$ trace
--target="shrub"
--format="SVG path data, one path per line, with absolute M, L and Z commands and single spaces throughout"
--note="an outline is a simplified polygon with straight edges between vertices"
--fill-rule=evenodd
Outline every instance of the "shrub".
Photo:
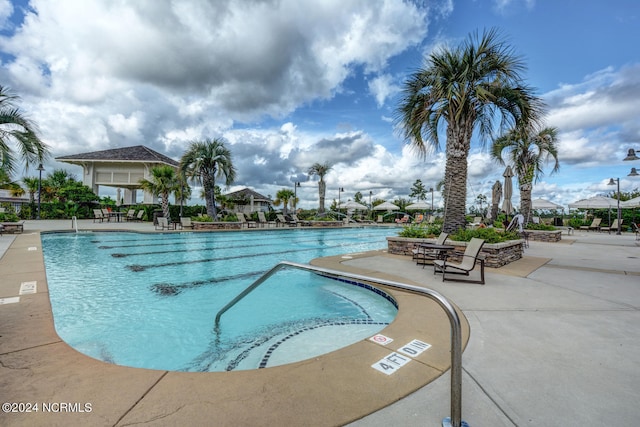
M 556 230 L 556 227 L 552 225 L 548 225 L 543 223 L 535 224 L 536 223 L 531 223 L 526 226 L 526 229 L 533 230 L 537 230 L 552 231 Z
M 436 224 L 424 225 L 421 224 L 417 225 L 410 225 L 404 228 L 398 233 L 399 237 L 414 238 L 428 238 L 438 236 L 441 232 L 441 224 Z
M 473 237 L 485 240 L 485 242 L 491 244 L 504 242 L 512 240 L 517 240 L 521 238 L 517 232 L 505 232 L 499 231 L 494 228 L 487 228 L 465 229 L 460 228 L 454 233 L 449 235 L 449 240 L 469 242 Z
M 212 222 L 214 221 L 212 217 L 207 215 L 201 215 L 203 216 L 198 216 L 191 218 L 196 222 Z
M 19 221 L 19 217 L 14 213 L 7 212 L 5 213 L 0 213 L 0 221 L 3 222 L 17 222 Z

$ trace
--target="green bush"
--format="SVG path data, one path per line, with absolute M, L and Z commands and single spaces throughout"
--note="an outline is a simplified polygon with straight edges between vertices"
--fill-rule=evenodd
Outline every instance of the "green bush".
M 19 221 L 19 216 L 14 213 L 10 212 L 6 212 L 4 213 L 0 213 L 0 221 L 3 222 L 15 222 Z
M 399 237 L 414 238 L 431 238 L 436 236 L 441 233 L 441 224 L 436 224 L 424 225 L 421 224 L 417 225 L 410 225 L 405 227 L 398 233 Z
M 454 233 L 449 235 L 449 240 L 469 242 L 473 237 L 485 240 L 485 242 L 491 244 L 504 242 L 512 240 L 517 240 L 521 238 L 517 232 L 505 232 L 499 231 L 494 228 L 487 228 L 465 229 L 460 228 Z
M 213 218 L 211 216 L 205 215 L 201 215 L 203 216 L 198 216 L 191 218 L 196 222 L 214 222 Z
M 537 224 L 533 223 L 529 223 L 531 224 L 527 224 L 526 229 L 533 230 L 552 231 L 556 230 L 556 227 L 552 225 L 549 225 L 542 223 Z

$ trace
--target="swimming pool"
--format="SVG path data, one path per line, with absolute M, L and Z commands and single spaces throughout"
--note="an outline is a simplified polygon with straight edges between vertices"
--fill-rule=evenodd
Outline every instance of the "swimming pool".
M 127 366 L 184 371 L 216 371 L 261 368 L 305 359 L 339 348 L 375 334 L 393 320 L 398 310 L 391 297 L 385 298 L 369 290 L 300 270 L 284 270 L 272 277 L 225 314 L 219 331 L 213 326 L 217 311 L 269 269 L 282 260 L 304 263 L 318 257 L 386 248 L 386 236 L 395 234 L 396 230 L 385 228 L 350 228 L 346 229 L 317 230 L 299 229 L 232 232 L 143 234 L 114 232 L 96 233 L 55 233 L 42 235 L 43 251 L 56 331 L 67 343 L 83 353 L 101 360 Z

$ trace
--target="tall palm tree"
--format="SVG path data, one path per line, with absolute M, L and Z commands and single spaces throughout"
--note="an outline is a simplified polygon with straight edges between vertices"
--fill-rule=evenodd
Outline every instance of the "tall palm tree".
M 550 160 L 555 161 L 551 174 L 559 171 L 557 129 L 552 127 L 547 127 L 542 129 L 529 128 L 525 129 L 512 129 L 494 141 L 491 152 L 492 157 L 502 165 L 509 163 L 513 167 L 518 180 L 521 202 L 520 208 L 526 222 L 531 222 L 531 202 L 532 186 L 543 174 L 543 166 Z M 503 156 L 503 152 L 506 152 L 507 162 Z
M 445 211 L 443 231 L 454 232 L 465 225 L 467 174 L 467 160 L 474 130 L 478 131 L 482 140 L 486 142 L 493 134 L 494 126 L 498 123 L 503 130 L 513 125 L 537 123 L 544 107 L 541 100 L 533 95 L 533 90 L 522 82 L 520 75 L 525 65 L 499 37 L 497 30 L 493 29 L 484 32 L 479 38 L 477 32 L 457 47 L 435 51 L 428 57 L 424 67 L 416 72 L 404 83 L 403 96 L 397 111 L 399 127 L 405 140 L 417 150 L 420 156 L 424 157 L 433 149 L 439 149 L 439 127 L 446 124 Z
M 12 141 L 17 143 L 18 149 L 27 169 L 31 163 L 41 164 L 49 155 L 49 150 L 46 144 L 39 139 L 36 130 L 36 125 L 23 114 L 15 104 L 19 97 L 15 95 L 7 88 L 0 85 L 0 168 L 11 175 L 15 172 L 16 164 L 17 160 L 10 145 Z
M 229 186 L 234 182 L 236 174 L 236 170 L 233 164 L 231 153 L 229 149 L 225 146 L 225 141 L 221 138 L 215 138 L 202 141 L 193 141 L 182 157 L 180 163 L 180 170 L 187 178 L 192 179 L 202 185 L 205 195 L 205 199 L 207 214 L 215 219 L 217 216 L 217 210 L 215 204 L 215 192 L 216 178 L 225 177 L 225 185 Z
M 319 206 L 318 213 L 325 213 L 325 206 L 326 184 L 323 179 L 326 174 L 332 169 L 332 165 L 327 162 L 323 163 L 316 163 L 311 166 L 308 171 L 308 174 L 312 175 L 316 175 L 319 177 L 319 181 L 318 185 L 319 189 Z
M 283 206 L 283 214 L 287 216 L 287 207 L 290 201 L 293 206 L 296 203 L 294 191 L 287 189 L 280 189 L 276 194 L 276 198 L 273 203 L 275 206 L 279 206 L 282 202 Z
M 161 207 L 163 212 L 163 216 L 169 221 L 170 220 L 169 205 L 169 195 L 175 192 L 180 185 L 178 177 L 174 168 L 167 165 L 163 165 L 150 168 L 151 180 L 143 179 L 139 181 L 142 189 L 155 195 L 161 197 Z

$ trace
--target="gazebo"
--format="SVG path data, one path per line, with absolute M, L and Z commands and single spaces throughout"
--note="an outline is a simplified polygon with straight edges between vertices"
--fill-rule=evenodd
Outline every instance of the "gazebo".
M 267 212 L 272 203 L 271 199 L 249 188 L 243 188 L 241 190 L 225 194 L 225 196 L 236 205 L 234 211 L 249 214 L 259 211 Z
M 136 146 L 112 149 L 72 155 L 57 157 L 58 161 L 83 167 L 83 184 L 87 185 L 99 196 L 99 186 L 105 186 L 125 189 L 123 199 L 125 204 L 136 204 L 136 190 L 141 188 L 139 181 L 143 179 L 150 179 L 151 175 L 150 170 L 155 166 L 167 165 L 178 169 L 178 162 L 145 146 Z M 143 204 L 157 204 L 157 197 L 144 191 Z

